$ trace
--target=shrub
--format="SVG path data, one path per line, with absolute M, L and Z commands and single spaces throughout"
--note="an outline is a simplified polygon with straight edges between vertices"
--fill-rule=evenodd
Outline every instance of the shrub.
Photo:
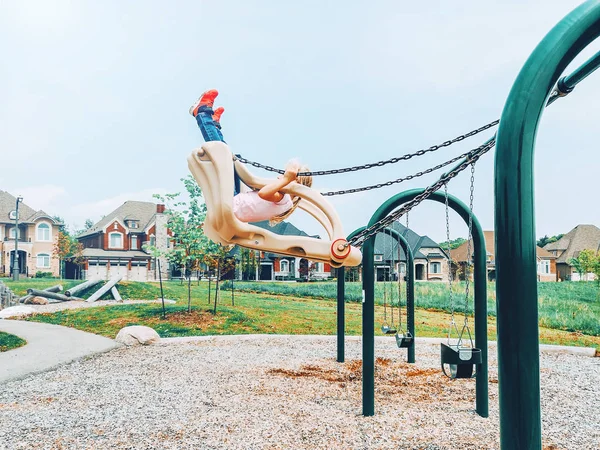
M 54 278 L 53 273 L 51 272 L 45 272 L 37 271 L 35 275 L 35 278 Z

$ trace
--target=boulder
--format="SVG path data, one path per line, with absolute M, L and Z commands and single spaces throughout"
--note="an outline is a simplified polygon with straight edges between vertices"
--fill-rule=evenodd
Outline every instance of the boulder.
M 35 309 L 31 307 L 22 305 L 17 305 L 0 310 L 0 319 L 5 319 L 13 317 L 25 316 L 36 313 Z
M 121 329 L 118 333 L 115 339 L 116 341 L 128 346 L 139 345 L 149 345 L 160 341 L 160 337 L 154 329 L 144 326 L 129 326 Z
M 28 304 L 45 305 L 49 303 L 48 299 L 47 299 L 44 297 L 38 296 L 34 296 L 34 297 L 28 300 L 27 302 Z

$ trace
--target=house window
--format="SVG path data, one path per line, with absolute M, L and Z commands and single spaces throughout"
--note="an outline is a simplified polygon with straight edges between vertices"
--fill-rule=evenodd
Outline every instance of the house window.
M 133 250 L 137 250 L 138 248 L 138 238 L 136 235 L 132 235 L 131 238 L 131 249 Z
M 11 228 L 9 232 L 9 236 L 11 239 L 15 239 L 16 229 L 14 226 L 13 228 Z M 21 237 L 21 233 L 19 228 L 18 235 L 19 239 Z
M 151 235 L 150 238 L 150 244 L 151 246 L 155 246 L 156 244 L 156 239 L 154 235 Z
M 42 253 L 37 255 L 37 267 L 40 268 L 49 268 L 50 266 L 50 256 L 51 255 Z
M 406 264 L 404 263 L 399 263 L 397 268 L 399 273 L 406 273 Z
M 50 241 L 50 227 L 47 223 L 42 223 L 38 225 L 37 232 L 37 240 L 40 241 Z
M 383 260 L 383 255 L 374 255 L 374 261 L 377 262 L 382 262 Z
M 434 274 L 438 274 L 441 273 L 441 263 L 437 262 L 434 262 L 430 263 L 430 273 Z
M 139 228 L 139 226 L 138 221 L 133 220 L 129 220 L 131 221 L 128 221 L 128 226 L 133 229 L 135 229 Z
M 109 238 L 109 248 L 123 248 L 123 237 L 121 233 L 110 233 Z
M 289 261 L 285 260 L 281 260 L 280 263 L 280 271 L 283 272 L 289 272 Z
M 550 274 L 550 261 L 548 260 L 542 260 L 538 262 L 538 273 L 541 274 Z
M 118 229 L 118 225 L 116 221 L 113 226 L 114 229 Z

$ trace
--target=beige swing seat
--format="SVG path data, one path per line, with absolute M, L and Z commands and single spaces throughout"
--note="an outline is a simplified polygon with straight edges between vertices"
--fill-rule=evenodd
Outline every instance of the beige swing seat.
M 328 263 L 333 267 L 356 266 L 361 263 L 362 254 L 358 248 L 347 245 L 340 219 L 331 204 L 319 193 L 294 181 L 281 191 L 301 198 L 298 207 L 306 211 L 322 224 L 328 235 L 328 240 L 302 236 L 283 236 L 251 224 L 240 221 L 233 213 L 234 181 L 234 164 L 235 171 L 244 184 L 254 189 L 259 189 L 272 181 L 253 176 L 241 162 L 235 161 L 230 149 L 224 142 L 212 141 L 204 144 L 201 148 L 194 151 L 188 158 L 189 169 L 202 190 L 207 208 L 207 214 L 203 229 L 205 234 L 213 241 L 225 245 L 234 244 L 253 249 Z

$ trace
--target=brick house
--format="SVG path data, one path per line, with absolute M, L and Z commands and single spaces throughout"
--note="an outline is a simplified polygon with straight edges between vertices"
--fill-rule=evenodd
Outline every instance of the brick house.
M 402 235 L 406 240 L 413 253 L 415 280 L 419 281 L 448 281 L 448 258 L 446 253 L 437 243 L 427 236 L 421 236 L 398 222 L 394 222 L 391 227 Z M 397 279 L 397 273 L 406 274 L 406 255 L 402 249 L 399 261 L 397 241 L 391 236 L 380 233 L 376 235 L 374 247 L 374 262 L 377 281 L 383 281 L 389 278 L 391 270 L 392 278 Z
M 536 250 L 537 262 L 537 269 L 538 281 L 556 281 L 557 277 L 556 273 L 556 257 L 543 248 L 538 246 Z M 452 259 L 452 271 L 455 279 L 464 279 L 465 267 L 470 257 L 471 261 L 474 255 L 473 243 L 471 240 L 471 253 L 469 257 L 468 252 L 468 243 L 466 242 L 450 252 Z M 484 235 L 486 248 L 486 264 L 488 280 L 493 282 L 496 278 L 495 261 L 495 236 L 494 231 L 484 231 Z
M 559 240 L 555 242 L 546 244 L 543 248 L 556 258 L 556 279 L 578 281 L 580 276 L 574 268 L 574 267 L 567 262 L 572 258 L 577 258 L 579 254 L 582 250 L 588 249 L 595 252 L 600 250 L 600 229 L 594 225 L 578 225 L 566 234 Z M 594 274 L 586 274 L 584 279 L 591 280 L 595 278 Z
M 159 279 L 154 258 L 143 250 L 142 245 L 147 242 L 161 249 L 167 248 L 169 244 L 165 206 L 151 202 L 128 201 L 104 217 L 91 228 L 76 237 L 83 244 L 84 268 L 85 279 L 98 278 L 106 279 L 121 275 L 125 280 L 140 281 L 146 281 Z M 168 278 L 169 264 L 165 258 L 160 258 L 161 273 L 164 279 Z
M 250 274 L 250 278 L 262 280 L 289 280 L 304 279 L 308 277 L 311 279 L 327 279 L 332 277 L 332 271 L 330 265 L 326 263 L 309 261 L 305 258 L 282 255 L 266 252 L 256 252 L 257 269 L 255 274 Z M 280 235 L 295 236 L 309 236 L 309 235 L 288 222 L 284 221 L 272 227 L 268 226 L 268 221 L 263 221 L 252 224 L 268 230 Z M 232 251 L 232 255 L 240 253 L 237 247 Z M 237 271 L 236 278 L 242 278 L 241 271 Z
M 15 239 L 18 239 L 17 249 L 18 255 L 19 273 L 25 276 L 33 277 L 38 272 L 50 272 L 54 276 L 59 276 L 59 260 L 53 253 L 54 246 L 57 239 L 61 224 L 50 215 L 41 210 L 36 211 L 22 202 L 19 203 L 19 216 L 18 233 L 15 227 L 15 218 L 16 198 L 12 195 L 5 191 L 0 191 L 0 274 L 8 276 L 12 274 L 13 263 L 15 254 Z

